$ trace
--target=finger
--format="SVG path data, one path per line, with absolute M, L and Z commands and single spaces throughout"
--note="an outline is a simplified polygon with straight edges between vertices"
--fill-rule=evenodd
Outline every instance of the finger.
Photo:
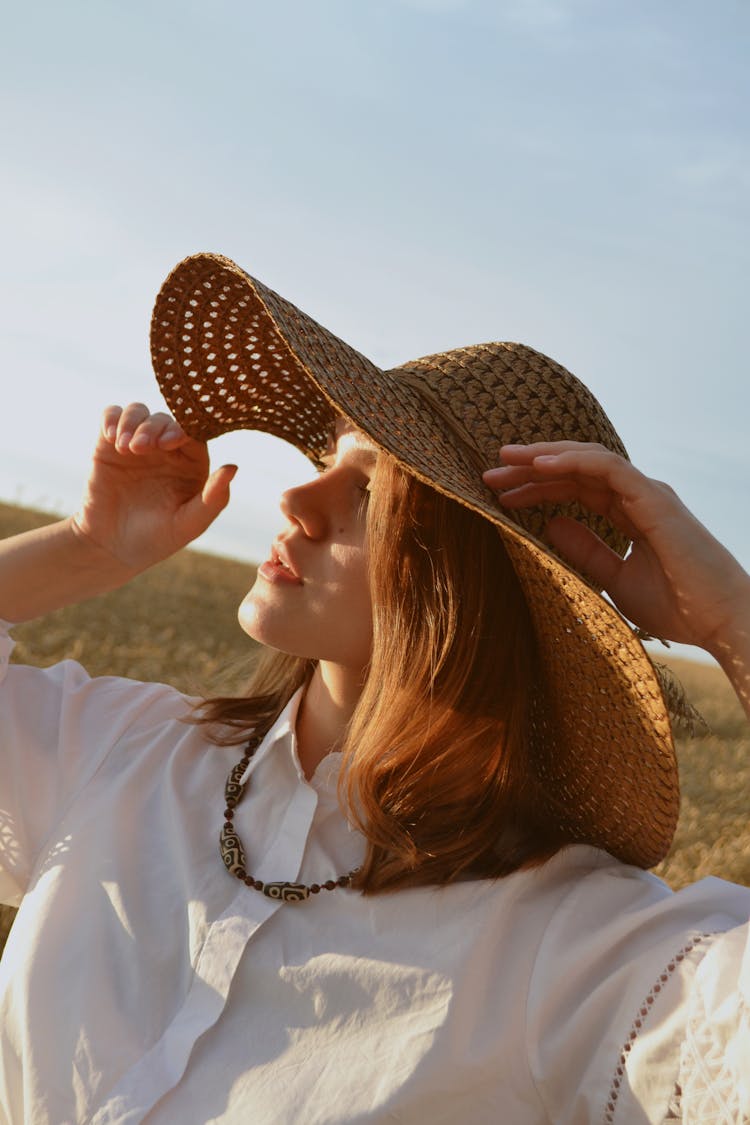
M 162 448 L 174 449 L 184 442 L 188 440 L 178 423 L 169 414 L 162 412 L 152 413 L 138 425 L 130 441 L 130 450 L 141 453 L 157 447 Z
M 545 530 L 545 538 L 571 565 L 591 578 L 601 588 L 612 594 L 616 590 L 623 563 L 623 559 L 601 541 L 590 529 L 568 517 L 556 517 L 550 521 Z
M 513 488 L 527 481 L 547 479 L 557 470 L 556 475 L 584 477 L 592 475 L 591 469 L 601 464 L 601 459 L 611 459 L 625 466 L 632 467 L 628 461 L 599 444 L 567 441 L 545 443 L 539 442 L 527 446 L 509 445 L 501 447 L 502 465 L 488 470 L 481 475 L 488 486 L 497 490 Z M 577 458 L 575 464 L 585 467 L 586 472 L 570 471 L 573 456 Z M 569 455 L 565 460 L 561 459 L 564 453 Z
M 673 514 L 674 509 L 683 507 L 670 488 L 646 476 L 625 459 L 609 450 L 575 450 L 555 455 L 544 455 L 536 457 L 533 463 L 534 475 L 538 477 L 571 477 L 579 482 L 580 488 L 579 498 L 583 504 L 604 515 L 619 527 L 619 520 L 628 519 L 632 527 L 631 538 L 642 536 L 649 537 L 662 522 Z M 611 502 L 605 510 L 596 499 L 596 485 L 611 492 Z
M 116 447 L 118 451 L 123 452 L 128 450 L 133 435 L 137 428 L 149 415 L 148 407 L 141 403 L 131 403 L 122 410 L 117 426 Z
M 580 491 L 579 487 L 571 480 L 556 480 L 552 482 L 539 482 L 529 481 L 516 487 L 503 492 L 498 498 L 498 502 L 510 509 L 518 509 L 533 506 L 548 501 L 564 503 L 577 498 L 576 490 Z
M 118 405 L 111 404 L 105 407 L 102 413 L 101 424 L 101 433 L 105 440 L 113 444 L 117 435 L 117 426 L 123 409 Z
M 620 506 L 619 497 L 608 489 L 591 486 L 586 487 L 578 480 L 573 478 L 545 482 L 531 482 L 497 496 L 498 502 L 505 508 L 514 510 L 532 507 L 544 503 L 562 504 L 576 502 L 589 511 L 602 516 L 632 540 L 638 534 L 637 528 Z
M 553 442 L 538 442 L 526 444 L 508 444 L 501 447 L 500 456 L 503 465 L 516 465 L 531 464 L 537 457 L 545 455 L 557 455 L 570 451 L 585 451 L 606 452 L 606 447 L 598 443 L 587 443 L 565 440 Z
M 517 487 L 531 480 L 533 475 L 533 465 L 519 465 L 517 466 L 499 466 L 486 471 L 482 475 L 483 480 L 492 490 L 501 491 Z
M 635 499 L 650 480 L 623 457 L 602 447 L 577 445 L 572 449 L 556 453 L 540 453 L 533 458 L 532 466 L 535 479 L 554 477 L 572 477 L 582 482 L 595 480 L 625 498 Z
M 174 449 L 193 441 L 185 432 L 177 421 L 168 415 L 169 420 L 157 442 L 159 448 Z

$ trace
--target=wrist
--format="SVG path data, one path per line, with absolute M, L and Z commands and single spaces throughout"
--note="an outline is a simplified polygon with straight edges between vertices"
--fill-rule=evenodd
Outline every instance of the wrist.
M 96 541 L 83 527 L 78 516 L 74 515 L 63 521 L 70 545 L 70 564 L 81 576 L 88 575 L 99 588 L 96 593 L 105 592 L 125 584 L 138 574 L 137 570 L 124 564 L 114 553 Z
M 732 597 L 732 604 L 736 607 L 735 611 L 722 628 L 716 631 L 709 644 L 703 646 L 716 659 L 732 684 L 750 719 L 750 577 L 742 571 L 742 581 L 737 583 L 737 590 Z

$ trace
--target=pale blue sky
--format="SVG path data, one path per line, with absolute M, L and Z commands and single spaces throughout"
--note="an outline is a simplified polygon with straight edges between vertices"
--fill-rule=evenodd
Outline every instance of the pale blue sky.
M 65 510 L 75 507 L 100 409 L 109 401 L 159 401 L 149 367 L 147 339 L 151 303 L 165 274 L 184 255 L 203 249 L 224 252 L 384 366 L 445 348 L 491 339 L 520 340 L 548 353 L 582 377 L 600 397 L 641 468 L 672 483 L 699 515 L 750 565 L 748 390 L 746 351 L 750 147 L 748 62 L 750 8 L 745 1 L 647 0 L 277 0 L 36 2 L 29 0 L 4 10 L 0 65 L 3 129 L 0 313 L 5 428 L 0 497 Z M 241 463 L 233 504 L 202 545 L 242 557 L 261 558 L 279 525 L 275 497 L 300 472 L 301 460 L 272 439 L 242 434 L 218 442 L 216 457 Z

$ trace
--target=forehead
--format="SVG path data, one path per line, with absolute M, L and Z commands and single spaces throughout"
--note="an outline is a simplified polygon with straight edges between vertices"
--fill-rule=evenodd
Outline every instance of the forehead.
M 328 444 L 325 455 L 332 455 L 336 452 L 340 453 L 349 450 L 369 454 L 373 457 L 377 457 L 379 451 L 376 445 L 359 429 L 352 423 L 340 415 L 329 435 Z

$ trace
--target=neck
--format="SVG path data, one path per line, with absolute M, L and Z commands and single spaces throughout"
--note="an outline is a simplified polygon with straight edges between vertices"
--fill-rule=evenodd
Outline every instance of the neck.
M 296 724 L 296 731 L 298 754 L 304 774 L 309 779 L 322 759 L 330 752 L 341 748 L 348 726 L 362 690 L 363 674 L 340 666 L 321 662 L 317 667 L 301 701 Z

